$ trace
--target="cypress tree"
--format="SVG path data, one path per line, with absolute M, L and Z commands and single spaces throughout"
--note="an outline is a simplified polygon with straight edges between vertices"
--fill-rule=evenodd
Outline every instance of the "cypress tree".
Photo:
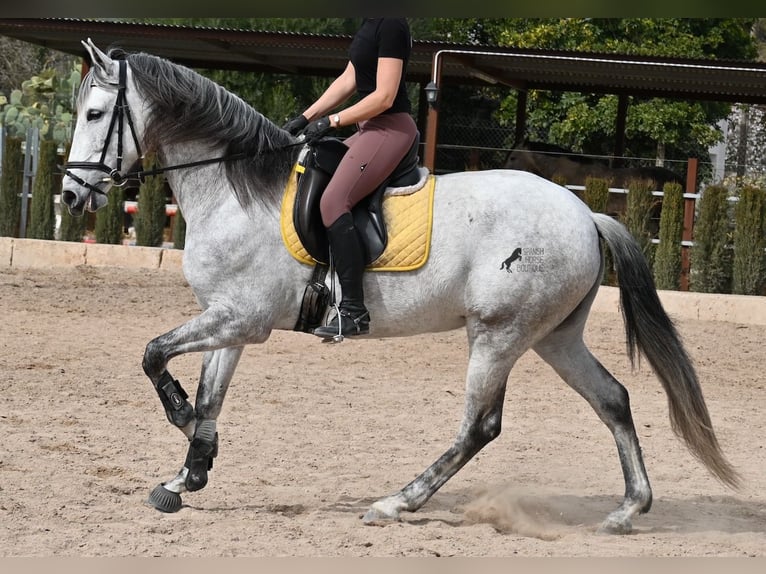
M 23 164 L 22 139 L 18 137 L 7 136 L 5 142 L 2 165 L 2 176 L 0 180 L 0 236 L 14 237 L 18 235 L 21 210 L 20 194 L 22 190 L 23 180 Z
M 140 187 L 138 197 L 138 212 L 135 217 L 136 245 L 157 247 L 163 244 L 166 216 L 165 178 L 161 175 L 147 177 Z M 155 166 L 155 162 L 151 157 L 146 160 L 148 165 Z
M 69 213 L 69 209 L 65 206 L 61 205 L 60 213 L 61 217 L 59 232 L 59 240 L 73 242 L 82 242 L 86 227 L 86 216 L 73 216 Z
M 95 233 L 96 242 L 107 244 L 121 244 L 123 239 L 124 217 L 124 192 L 122 188 L 113 186 L 108 194 L 108 201 L 107 205 L 98 211 L 96 216 Z
M 175 249 L 184 249 L 185 245 L 186 223 L 179 205 L 174 219 L 173 226 L 173 244 Z
M 681 242 L 683 234 L 683 218 L 684 210 L 683 187 L 677 183 L 665 183 L 663 190 L 663 198 L 660 218 L 659 235 L 660 242 L 656 250 L 653 270 L 655 282 L 658 289 L 678 290 L 680 286 L 681 266 Z
M 764 280 L 764 217 L 766 213 L 766 198 L 763 190 L 749 186 L 742 189 L 734 211 L 735 217 L 735 224 L 733 244 L 732 292 L 737 294 L 758 295 Z
M 41 142 L 39 153 L 38 167 L 35 179 L 30 208 L 31 214 L 30 223 L 27 234 L 28 238 L 50 240 L 54 238 L 55 224 L 54 195 L 60 181 L 56 177 L 58 158 L 56 141 L 46 139 Z
M 593 212 L 598 213 L 606 213 L 609 194 L 609 180 L 588 176 L 585 181 L 585 189 L 583 193 L 583 199 Z
M 635 179 L 628 182 L 628 191 L 625 214 L 623 216 L 623 222 L 638 242 L 651 268 L 653 263 L 653 249 L 652 238 L 649 226 L 652 210 L 656 202 L 652 192 L 654 185 L 652 181 Z
M 721 185 L 709 185 L 703 192 L 699 202 L 699 213 L 695 228 L 694 245 L 691 252 L 691 266 L 690 287 L 692 291 L 712 293 L 727 293 L 730 282 L 731 256 L 727 248 L 730 221 L 728 199 L 728 189 Z
M 85 233 L 87 220 L 85 215 L 77 217 L 71 215 L 68 208 L 62 202 L 60 205 L 60 215 L 61 219 L 60 223 L 58 239 L 62 241 L 75 242 L 81 242 Z M 64 157 L 69 157 L 69 153 L 71 144 L 66 146 Z
M 585 179 L 585 189 L 583 193 L 583 200 L 590 208 L 594 213 L 606 213 L 609 194 L 609 181 L 603 178 L 589 177 Z M 601 285 L 614 285 L 616 282 L 616 277 L 614 273 L 614 266 L 612 256 L 609 250 L 604 248 L 604 268 Z

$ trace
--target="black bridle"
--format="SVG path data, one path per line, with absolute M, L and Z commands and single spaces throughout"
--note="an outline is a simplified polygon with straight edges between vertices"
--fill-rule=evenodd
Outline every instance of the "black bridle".
M 127 61 L 118 59 L 119 67 L 119 73 L 117 87 L 118 92 L 100 158 L 98 162 L 67 162 L 59 169 L 77 183 L 98 194 L 106 195 L 107 192 L 81 178 L 69 170 L 74 169 L 83 169 L 100 171 L 108 175 L 99 182 L 121 187 L 131 180 L 137 180 L 142 183 L 146 177 L 160 174 L 169 171 L 228 161 L 240 160 L 256 156 L 263 151 L 249 151 L 170 166 L 160 167 L 150 170 L 140 169 L 125 173 L 121 172 L 123 157 L 123 139 L 124 127 L 127 122 L 139 158 L 143 158 L 130 109 L 126 96 L 127 78 Z M 117 165 L 113 168 L 105 164 L 107 150 L 112 137 L 115 132 L 115 126 L 117 135 Z M 276 148 L 267 151 L 275 152 L 285 150 L 305 143 L 302 137 L 298 141 Z
M 119 59 L 119 72 L 117 88 L 118 92 L 107 133 L 105 139 L 100 158 L 98 162 L 67 162 L 63 167 L 64 173 L 78 183 L 92 191 L 101 194 L 107 194 L 103 190 L 89 183 L 70 171 L 70 169 L 85 169 L 101 171 L 109 176 L 101 182 L 108 182 L 116 186 L 124 186 L 132 176 L 138 175 L 133 173 L 121 174 L 123 155 L 123 141 L 124 125 L 127 121 L 139 158 L 142 156 L 141 149 L 136 133 L 131 113 L 126 96 L 127 62 Z M 117 165 L 113 168 L 105 164 L 105 160 L 110 141 L 117 127 Z

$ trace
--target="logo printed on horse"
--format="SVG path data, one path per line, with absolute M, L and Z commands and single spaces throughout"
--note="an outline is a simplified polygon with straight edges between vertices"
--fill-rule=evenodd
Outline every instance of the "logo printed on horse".
M 502 262 L 500 269 L 504 269 L 509 273 L 513 273 L 512 264 L 518 262 L 515 266 L 516 272 L 531 273 L 542 273 L 546 271 L 544 264 L 545 248 L 541 247 L 517 247 L 507 259 Z

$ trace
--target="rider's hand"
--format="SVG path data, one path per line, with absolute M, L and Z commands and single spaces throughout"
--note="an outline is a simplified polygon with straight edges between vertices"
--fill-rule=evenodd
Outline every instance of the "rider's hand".
M 282 128 L 287 131 L 292 135 L 297 136 L 309 123 L 306 117 L 301 114 L 288 121 Z
M 329 117 L 323 117 L 308 124 L 303 133 L 307 144 L 312 144 L 316 142 L 328 133 L 331 128 Z

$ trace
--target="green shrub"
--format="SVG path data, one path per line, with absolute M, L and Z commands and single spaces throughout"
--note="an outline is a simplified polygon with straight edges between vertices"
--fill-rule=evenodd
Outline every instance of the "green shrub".
M 107 205 L 99 210 L 96 215 L 95 232 L 95 238 L 97 243 L 110 244 L 121 244 L 123 239 L 124 217 L 124 190 L 120 187 L 112 187 L 108 194 L 108 201 Z
M 75 242 L 81 242 L 84 236 L 87 224 L 87 218 L 84 216 L 71 216 L 68 209 L 62 202 L 60 205 L 60 216 L 61 216 L 58 239 L 62 241 Z M 66 146 L 64 157 L 69 157 L 70 145 Z
M 0 180 L 0 236 L 13 237 L 18 236 L 21 208 L 20 195 L 22 191 L 23 179 L 23 164 L 22 141 L 19 137 L 7 136 L 5 142 L 2 164 L 2 176 Z
M 609 196 L 609 183 L 606 179 L 591 177 L 587 177 L 585 181 L 585 188 L 583 194 L 583 199 L 593 212 L 600 213 L 606 213 Z
M 173 228 L 173 245 L 175 249 L 184 249 L 185 245 L 186 223 L 180 208 L 179 206 L 174 217 Z
M 739 195 L 739 199 L 734 209 L 735 225 L 733 240 L 732 293 L 748 295 L 758 295 L 764 282 L 764 217 L 766 213 L 766 197 L 763 190 L 749 186 L 742 189 Z
M 658 289 L 678 290 L 680 286 L 681 266 L 682 260 L 681 256 L 682 250 L 681 243 L 683 235 L 684 204 L 683 189 L 679 183 L 665 183 L 663 190 L 663 197 L 659 228 L 659 244 L 655 252 L 655 259 L 653 268 L 655 283 Z
M 562 186 L 566 186 L 567 182 L 566 178 L 562 175 L 558 174 L 554 174 L 551 179 L 552 182 L 557 184 L 558 185 Z
M 653 182 L 646 180 L 632 179 L 627 186 L 628 192 L 626 204 L 626 210 L 622 217 L 623 222 L 639 244 L 651 268 L 653 264 L 653 253 L 652 234 L 650 230 L 650 222 L 653 209 L 657 201 L 652 193 L 654 186 Z
M 586 177 L 582 199 L 594 213 L 606 213 L 609 196 L 609 181 L 605 179 L 592 177 Z M 604 270 L 601 282 L 602 285 L 616 285 L 616 276 L 614 272 L 614 266 L 611 251 L 605 248 L 602 241 L 602 251 L 604 254 Z
M 69 210 L 66 206 L 61 205 L 60 211 L 61 217 L 58 240 L 72 242 L 81 242 L 85 233 L 86 225 L 87 220 L 85 216 L 74 216 L 70 215 Z
M 38 167 L 35 178 L 30 210 L 30 223 L 27 233 L 28 238 L 50 240 L 54 238 L 55 226 L 54 195 L 59 186 L 59 179 L 57 175 L 58 154 L 57 150 L 58 144 L 52 140 L 43 140 L 40 145 Z
M 140 186 L 138 196 L 138 212 L 134 220 L 136 235 L 136 244 L 142 246 L 159 247 L 163 244 L 166 218 L 166 206 L 165 179 L 163 175 L 148 176 Z M 154 166 L 153 158 L 146 158 L 147 165 Z
M 691 266 L 690 289 L 697 292 L 718 293 L 728 293 L 731 276 L 731 254 L 728 249 L 730 221 L 728 199 L 728 189 L 720 185 L 710 185 L 703 191 L 699 203 L 699 214 L 695 225 L 694 244 L 691 251 Z

